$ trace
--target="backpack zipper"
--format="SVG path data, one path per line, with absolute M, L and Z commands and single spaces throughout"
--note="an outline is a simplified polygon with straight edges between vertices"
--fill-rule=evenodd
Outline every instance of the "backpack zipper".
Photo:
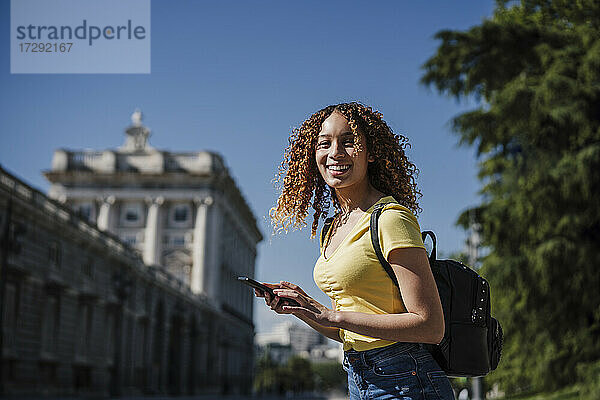
M 471 286 L 475 286 L 473 295 L 472 312 L 472 322 L 475 324 L 484 326 L 486 325 L 485 314 L 484 306 L 486 306 L 485 301 L 484 290 L 484 286 L 482 282 L 482 278 L 477 275 L 477 281 Z

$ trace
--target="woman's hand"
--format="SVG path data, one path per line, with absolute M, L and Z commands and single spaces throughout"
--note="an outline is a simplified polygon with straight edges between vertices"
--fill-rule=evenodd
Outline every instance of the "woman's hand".
M 270 307 L 273 311 L 279 314 L 290 314 L 293 312 L 289 311 L 283 310 L 282 306 L 286 304 L 285 300 L 278 296 L 272 297 L 268 292 L 264 292 L 258 289 L 254 289 L 255 297 L 264 297 L 266 305 Z M 281 287 L 281 285 L 277 284 L 263 283 L 264 285 L 269 287 L 273 289 L 277 289 Z
M 299 303 L 299 306 L 293 306 L 280 301 L 274 302 L 276 307 L 280 307 L 282 313 L 291 313 L 295 315 L 302 315 L 314 321 L 320 325 L 328 327 L 334 326 L 336 313 L 322 305 L 307 294 L 297 285 L 288 282 L 280 281 L 280 288 L 273 288 L 276 295 L 276 299 L 284 298 L 292 299 Z M 274 311 L 278 312 L 275 308 Z

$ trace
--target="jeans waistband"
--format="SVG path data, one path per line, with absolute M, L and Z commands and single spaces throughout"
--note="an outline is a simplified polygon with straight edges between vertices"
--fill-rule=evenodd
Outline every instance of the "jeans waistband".
M 413 351 L 420 350 L 424 346 L 420 343 L 402 342 L 398 342 L 384 347 L 361 351 L 352 350 L 344 351 L 344 356 L 350 362 L 361 360 L 367 364 L 391 357 L 398 354 L 411 352 Z

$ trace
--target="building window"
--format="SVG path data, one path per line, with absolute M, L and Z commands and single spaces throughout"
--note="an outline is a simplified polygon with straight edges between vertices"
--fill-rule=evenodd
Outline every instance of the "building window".
M 175 207 L 174 214 L 174 221 L 177 222 L 184 222 L 188 220 L 188 213 L 189 211 L 187 206 L 183 205 L 180 205 Z
M 136 336 L 135 347 L 136 345 L 135 354 L 135 367 L 144 367 L 148 361 L 146 360 L 147 354 L 146 348 L 147 344 L 147 337 L 148 325 L 146 320 L 138 320 L 138 328 L 136 332 Z
M 189 204 L 176 204 L 171 207 L 170 212 L 170 225 L 177 227 L 188 227 L 190 223 L 191 219 L 191 208 Z
M 146 371 L 148 352 L 146 349 L 148 341 L 148 324 L 146 319 L 137 320 L 136 339 L 134 343 L 135 348 L 134 361 L 134 385 L 138 387 L 144 387 Z
M 136 209 L 128 209 L 126 212 L 126 218 L 125 216 L 126 221 L 130 222 L 134 222 L 138 221 L 140 216 L 139 215 Z
M 91 221 L 93 217 L 93 207 L 92 203 L 86 203 L 80 203 L 75 207 L 75 211 L 84 219 Z
M 87 276 L 85 277 L 93 278 L 94 272 L 93 258 L 89 257 L 87 259 L 82 265 L 81 271 L 83 275 Z
M 130 246 L 135 246 L 137 242 L 137 238 L 136 235 L 124 235 L 122 238 L 123 242 L 124 242 Z
M 124 203 L 121 207 L 121 224 L 124 226 L 141 226 L 143 222 L 142 211 L 143 213 L 143 208 L 141 203 Z
M 50 264 L 53 267 L 58 268 L 60 267 L 61 255 L 61 250 L 60 243 L 59 243 L 55 241 L 50 243 L 49 248 L 48 256 Z
M 76 391 L 83 389 L 87 389 L 91 388 L 92 379 L 91 370 L 91 366 L 73 366 L 73 380 Z
M 18 290 L 17 285 L 11 282 L 7 282 L 5 286 L 4 299 L 2 306 L 3 308 L 3 319 L 2 323 L 3 337 L 3 353 L 6 354 L 15 355 L 16 349 L 16 336 L 18 307 Z
M 174 246 L 184 246 L 185 244 L 185 240 L 184 236 L 180 235 L 174 235 L 172 238 L 172 242 Z
M 87 302 L 79 302 L 78 317 L 78 331 L 76 347 L 76 354 L 84 360 L 89 354 L 89 350 L 91 339 L 91 331 L 92 315 L 91 304 Z
M 56 374 L 57 367 L 57 363 L 53 361 L 40 361 L 39 366 L 39 381 L 42 387 L 51 387 L 56 385 L 57 379 L 57 372 Z
M 106 338 L 105 347 L 107 359 L 108 364 L 112 366 L 114 361 L 115 352 L 116 332 L 115 326 L 116 324 L 115 312 L 111 309 L 106 309 L 105 320 L 105 326 L 104 337 Z
M 41 347 L 42 352 L 48 355 L 53 355 L 55 351 L 57 339 L 59 314 L 59 303 L 57 295 L 48 295 L 44 304 L 44 309 L 41 333 L 42 334 Z

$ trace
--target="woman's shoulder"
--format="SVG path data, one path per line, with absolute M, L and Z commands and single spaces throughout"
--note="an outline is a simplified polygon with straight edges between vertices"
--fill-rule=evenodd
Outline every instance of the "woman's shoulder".
M 383 208 L 385 210 L 393 210 L 402 213 L 406 213 L 414 216 L 414 213 L 407 207 L 401 204 L 391 195 L 381 197 L 376 204 L 380 203 L 384 205 Z
M 402 222 L 408 222 L 418 226 L 418 221 L 414 213 L 407 207 L 399 203 L 391 196 L 386 196 L 381 199 L 380 202 L 385 204 L 383 208 L 382 212 L 379 218 L 381 224 L 387 225 Z

